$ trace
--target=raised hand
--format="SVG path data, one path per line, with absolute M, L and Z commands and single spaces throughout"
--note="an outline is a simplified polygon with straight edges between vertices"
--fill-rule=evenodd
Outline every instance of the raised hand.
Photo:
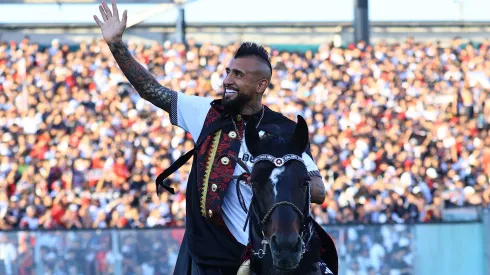
M 108 47 L 121 70 L 128 80 L 139 94 L 143 98 L 150 102 L 154 105 L 164 110 L 170 114 L 173 109 L 177 101 L 177 92 L 176 92 L 161 85 L 149 71 L 136 61 L 122 40 L 123 33 L 126 27 L 127 19 L 127 11 L 124 12 L 120 21 L 119 15 L 115 0 L 112 0 L 112 12 L 103 0 L 99 8 L 104 22 L 102 22 L 94 15 L 94 19 L 101 29 L 104 38 L 109 47 Z
M 105 1 L 102 1 L 102 5 L 99 5 L 99 9 L 104 22 L 101 22 L 95 14 L 94 18 L 99 27 L 101 28 L 103 37 L 108 44 L 122 41 L 122 36 L 124 31 L 126 27 L 127 19 L 127 11 L 125 10 L 122 16 L 122 20 L 119 20 L 119 15 L 117 7 L 115 0 L 112 1 L 113 14 Z

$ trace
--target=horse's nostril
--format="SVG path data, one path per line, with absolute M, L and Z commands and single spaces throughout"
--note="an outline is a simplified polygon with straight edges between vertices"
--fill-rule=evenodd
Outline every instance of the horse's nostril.
M 289 251 L 286 253 L 295 253 L 301 250 L 302 246 L 302 241 L 301 237 L 296 234 L 289 234 L 285 235 L 280 233 L 275 233 L 277 234 L 272 235 L 270 240 L 270 244 L 272 249 L 278 252 L 284 252 Z
M 302 240 L 299 236 L 295 247 L 296 251 L 297 250 L 301 249 L 302 241 Z
M 273 247 L 277 247 L 277 240 L 276 235 L 273 235 L 271 238 L 271 244 Z

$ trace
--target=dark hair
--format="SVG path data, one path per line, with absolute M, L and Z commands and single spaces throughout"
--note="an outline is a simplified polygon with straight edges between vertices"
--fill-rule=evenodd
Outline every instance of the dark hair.
M 253 42 L 243 42 L 239 48 L 236 52 L 234 56 L 235 59 L 238 58 L 242 57 L 253 56 L 257 57 L 265 62 L 268 66 L 272 73 L 272 67 L 270 62 L 269 55 L 268 51 L 262 46 L 260 46 L 257 44 Z

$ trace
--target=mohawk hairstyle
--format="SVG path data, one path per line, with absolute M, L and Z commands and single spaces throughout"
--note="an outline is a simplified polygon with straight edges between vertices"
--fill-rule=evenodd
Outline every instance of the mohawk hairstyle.
M 268 66 L 272 74 L 272 68 L 269 57 L 269 54 L 265 48 L 253 42 L 243 42 L 239 48 L 236 52 L 234 56 L 235 59 L 238 58 L 242 57 L 253 56 L 257 57 L 265 62 Z

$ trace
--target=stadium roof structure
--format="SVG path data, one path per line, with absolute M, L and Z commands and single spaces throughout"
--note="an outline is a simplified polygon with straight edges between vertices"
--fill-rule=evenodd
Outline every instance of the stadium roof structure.
M 233 0 L 199 0 L 185 5 L 185 11 L 186 23 L 191 25 L 204 24 L 264 24 L 268 23 L 275 24 L 301 22 L 352 22 L 354 15 L 354 0 L 348 0 L 341 1 L 335 0 L 249 0 L 245 1 Z M 488 12 L 490 8 L 490 1 L 486 0 L 413 0 L 409 1 L 373 0 L 369 4 L 369 16 L 371 21 L 397 22 L 402 21 L 406 23 L 415 22 L 445 21 L 452 22 L 479 21 L 489 21 Z M 81 26 L 94 25 L 92 15 L 97 14 L 98 10 L 97 6 L 100 0 L 83 0 L 86 4 L 0 4 L 0 25 L 5 26 L 42 24 L 49 25 L 76 24 Z M 127 0 L 118 0 L 118 5 L 120 10 L 128 9 L 128 20 L 136 14 L 174 0 L 145 0 L 141 1 Z M 176 5 L 170 3 L 167 9 L 144 21 L 141 25 L 156 25 L 175 24 L 178 15 Z M 54 2 L 58 0 L 16 0 L 20 1 L 50 1 Z M 67 0 L 71 2 L 76 2 L 82 0 Z

